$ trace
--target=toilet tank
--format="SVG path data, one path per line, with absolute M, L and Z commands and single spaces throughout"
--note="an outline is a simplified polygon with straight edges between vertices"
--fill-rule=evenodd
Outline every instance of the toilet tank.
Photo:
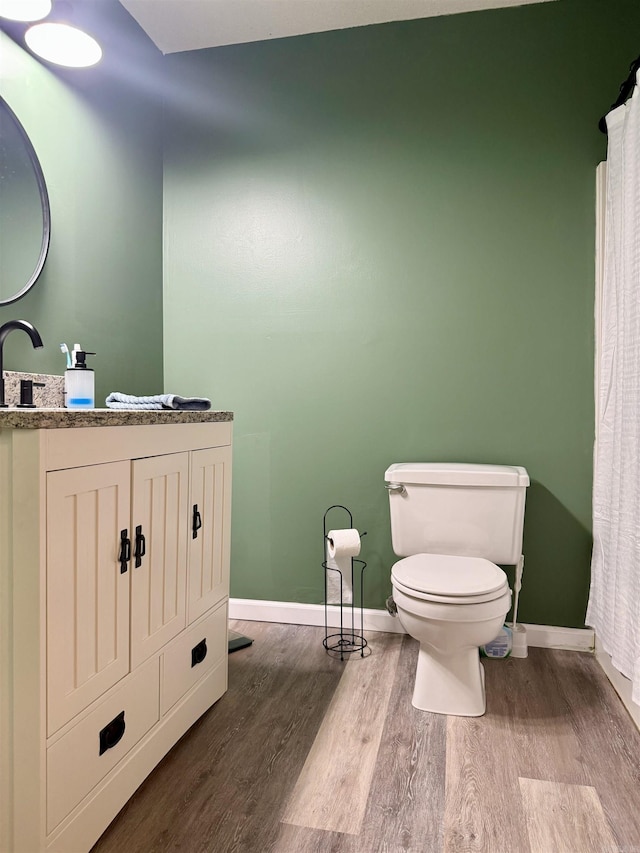
M 529 475 L 523 467 L 456 463 L 398 463 L 390 466 L 385 473 L 389 493 L 393 552 L 402 557 L 420 553 L 430 553 L 482 557 L 496 563 L 506 565 L 516 564 L 522 552 L 522 545 L 526 488 L 529 484 Z M 404 487 L 393 490 L 394 485 Z

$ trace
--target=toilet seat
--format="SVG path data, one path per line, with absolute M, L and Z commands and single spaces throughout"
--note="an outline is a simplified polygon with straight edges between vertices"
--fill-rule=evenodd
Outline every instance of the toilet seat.
M 393 586 L 411 597 L 431 601 L 452 604 L 476 604 L 501 597 L 509 589 L 507 575 L 497 565 L 483 558 L 433 554 L 417 554 L 404 558 L 393 565 L 391 577 Z

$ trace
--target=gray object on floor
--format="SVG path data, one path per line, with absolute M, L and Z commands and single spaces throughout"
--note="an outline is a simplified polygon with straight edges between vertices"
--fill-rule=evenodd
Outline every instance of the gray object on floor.
M 236 632 L 229 630 L 228 635 L 228 651 L 229 653 L 248 646 L 253 643 L 253 639 L 247 637 Z

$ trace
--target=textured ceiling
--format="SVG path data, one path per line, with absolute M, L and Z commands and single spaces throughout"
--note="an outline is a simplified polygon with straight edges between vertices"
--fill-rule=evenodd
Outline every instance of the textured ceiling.
M 168 53 L 312 33 L 393 21 L 415 19 L 485 9 L 523 5 L 551 0 L 119 0 L 163 53 Z

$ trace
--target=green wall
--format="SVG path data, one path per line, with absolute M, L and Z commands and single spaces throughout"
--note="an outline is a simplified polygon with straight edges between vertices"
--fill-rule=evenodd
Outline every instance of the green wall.
M 322 599 L 322 514 L 331 503 L 347 504 L 359 529 L 368 531 L 362 554 L 368 563 L 366 605 L 381 606 L 390 589 L 391 548 L 384 471 L 394 461 L 447 460 L 526 465 L 530 473 L 524 550 L 527 558 L 520 616 L 526 622 L 582 626 L 589 583 L 593 417 L 594 167 L 605 155 L 605 139 L 596 128 L 638 51 L 640 8 L 635 1 L 560 0 L 554 3 L 376 26 L 169 56 L 166 61 L 173 95 L 167 102 L 165 166 L 165 378 L 168 391 L 210 395 L 216 408 L 235 410 L 232 596 L 319 603 Z
M 64 70 L 41 64 L 0 31 L 0 92 L 25 126 L 41 162 L 50 194 L 52 231 L 50 251 L 44 272 L 32 291 L 20 301 L 0 309 L 0 324 L 21 317 L 36 324 L 46 347 L 34 352 L 26 335 L 12 332 L 5 345 L 5 368 L 59 374 L 65 370 L 59 342 L 76 343 L 98 353 L 92 364 L 96 371 L 96 404 L 104 405 L 104 396 L 113 389 L 142 394 L 162 391 L 162 169 L 161 108 L 162 56 L 116 0 L 94 0 L 89 4 L 74 3 L 75 12 L 85 17 L 87 26 L 100 38 L 105 54 L 101 64 L 92 69 Z
M 38 326 L 47 347 L 35 353 L 24 335 L 9 336 L 4 357 L 7 368 L 63 372 L 59 341 L 95 348 L 98 400 L 113 389 L 149 394 L 162 389 L 162 145 L 164 133 L 165 391 L 210 395 L 215 407 L 235 410 L 233 596 L 319 603 L 322 597 L 322 513 L 333 502 L 349 505 L 366 536 L 367 605 L 381 606 L 388 592 L 392 555 L 383 471 L 392 461 L 449 459 L 526 465 L 531 474 L 525 534 L 526 571 L 520 616 L 527 622 L 582 625 L 589 579 L 593 339 L 594 168 L 606 150 L 596 126 L 636 54 L 640 9 L 634 0 L 567 0 L 526 7 L 391 24 L 162 57 L 116 0 L 73 4 L 94 19 L 105 48 L 105 62 L 91 71 L 55 71 L 38 63 L 0 32 L 0 91 L 22 120 L 43 164 L 51 198 L 53 230 L 50 257 L 37 287 L 19 303 L 0 310 L 0 323 L 22 316 Z

